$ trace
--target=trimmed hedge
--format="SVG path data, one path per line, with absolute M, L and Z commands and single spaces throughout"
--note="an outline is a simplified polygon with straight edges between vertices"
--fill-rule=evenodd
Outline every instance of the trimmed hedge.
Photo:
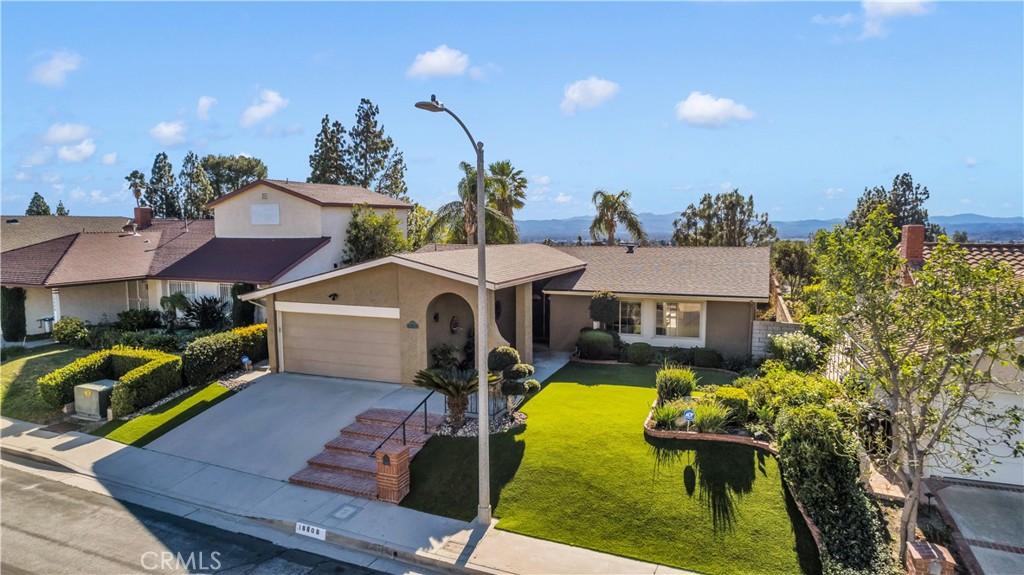
M 523 380 L 530 377 L 535 374 L 535 369 L 532 365 L 523 363 L 517 363 L 506 368 L 503 373 L 504 378 L 510 380 Z
M 22 341 L 26 336 L 27 330 L 26 326 L 25 305 L 26 293 L 23 288 L 16 287 L 12 288 L 2 287 L 0 291 L 0 328 L 6 341 L 11 342 Z
M 648 344 L 644 342 L 637 342 L 629 345 L 626 349 L 626 358 L 628 362 L 639 366 L 643 366 L 649 364 L 654 360 L 655 354 L 654 349 Z
M 747 421 L 749 413 L 749 397 L 746 391 L 742 389 L 734 387 L 723 386 L 717 388 L 714 393 L 714 397 L 723 405 L 729 409 L 733 421 L 738 424 L 742 424 Z
M 612 334 L 604 330 L 584 329 L 580 334 L 577 345 L 579 352 L 580 359 L 602 360 L 616 359 L 617 354 L 616 349 L 615 340 Z
M 662 368 L 656 374 L 656 387 L 659 405 L 691 395 L 692 391 L 697 386 L 698 379 L 695 373 L 690 368 Z
M 241 367 L 241 356 L 246 355 L 255 363 L 267 358 L 267 324 L 254 324 L 196 339 L 188 344 L 182 357 L 184 377 L 188 385 L 199 385 L 208 383 L 224 373 Z
M 100 351 L 79 359 L 38 379 L 37 385 L 40 396 L 51 407 L 57 408 L 74 400 L 74 386 L 103 379 L 119 380 L 112 393 L 111 407 L 115 417 L 128 414 L 152 403 L 181 387 L 181 358 L 161 351 L 120 347 Z

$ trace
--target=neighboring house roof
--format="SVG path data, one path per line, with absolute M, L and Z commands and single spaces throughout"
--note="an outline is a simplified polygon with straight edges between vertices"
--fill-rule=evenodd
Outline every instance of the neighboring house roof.
M 4 252 L 82 232 L 121 232 L 132 219 L 127 217 L 109 216 L 42 216 L 2 215 L 0 219 L 0 249 Z
M 255 187 L 262 185 L 296 196 L 321 206 L 350 207 L 366 204 L 371 207 L 378 208 L 411 209 L 413 204 L 357 186 L 326 184 L 319 184 L 278 180 L 263 179 L 255 181 L 234 191 L 224 195 L 206 205 L 212 207 L 236 196 L 244 193 Z
M 149 275 L 155 276 L 214 239 L 214 221 L 209 219 L 191 221 L 186 225 L 182 220 L 162 220 L 154 220 L 149 227 L 145 228 L 144 232 L 160 232 L 160 239 L 151 264 Z
M 330 241 L 330 237 L 316 238 L 255 239 L 251 238 L 214 238 L 173 264 L 162 269 L 156 276 L 163 279 L 181 279 L 224 282 L 270 283 L 300 263 Z
M 161 236 L 160 232 L 141 231 L 136 235 L 129 233 L 94 233 L 78 234 L 69 248 L 46 281 L 47 286 L 86 284 L 143 278 L 148 275 Z
M 990 259 L 1007 263 L 1014 271 L 1016 276 L 1024 279 L 1024 243 L 1012 244 L 986 243 L 962 243 L 960 247 L 967 251 L 967 262 L 975 266 L 986 259 Z M 923 256 L 927 260 L 936 244 L 934 243 L 925 243 L 923 247 Z
M 0 282 L 4 285 L 33 286 L 42 286 L 76 238 L 76 234 L 71 234 L 62 237 L 3 252 L 3 264 L 0 268 Z
M 770 247 L 636 247 L 631 254 L 623 246 L 567 246 L 555 248 L 586 263 L 585 270 L 552 279 L 545 286 L 545 291 L 576 291 L 580 292 L 611 291 L 615 293 L 737 298 L 766 300 L 770 298 Z

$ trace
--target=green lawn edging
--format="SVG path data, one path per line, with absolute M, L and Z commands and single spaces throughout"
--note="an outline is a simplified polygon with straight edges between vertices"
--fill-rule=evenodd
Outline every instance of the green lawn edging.
M 199 414 L 234 394 L 234 392 L 216 382 L 197 389 L 144 414 L 127 421 L 113 420 L 92 431 L 92 434 L 132 446 L 141 447 L 148 444 Z

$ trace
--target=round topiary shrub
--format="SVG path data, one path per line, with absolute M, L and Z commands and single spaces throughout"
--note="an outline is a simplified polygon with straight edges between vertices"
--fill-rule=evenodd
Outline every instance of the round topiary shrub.
M 500 346 L 491 350 L 488 355 L 488 370 L 494 372 L 502 372 L 514 365 L 520 363 L 520 356 L 518 352 L 515 348 L 508 346 Z
M 615 358 L 616 350 L 613 336 L 608 332 L 601 330 L 587 330 L 581 331 L 577 345 L 580 359 L 602 360 Z
M 79 347 L 87 347 L 89 344 L 89 332 L 84 321 L 76 317 L 70 316 L 66 316 L 54 323 L 52 331 L 52 337 L 56 342 Z
M 517 363 L 508 367 L 503 371 L 503 375 L 506 380 L 523 380 L 531 376 L 535 373 L 535 369 L 532 365 L 523 363 Z
M 739 423 L 743 423 L 747 421 L 749 412 L 749 397 L 746 391 L 735 387 L 721 386 L 714 393 L 715 398 L 730 411 L 732 421 Z
M 647 365 L 654 360 L 655 354 L 653 348 L 648 344 L 643 342 L 631 343 L 626 351 L 626 358 L 628 362 L 640 366 Z
M 695 387 L 698 381 L 696 374 L 690 368 L 665 368 L 658 371 L 656 375 L 656 387 L 659 405 L 690 395 Z

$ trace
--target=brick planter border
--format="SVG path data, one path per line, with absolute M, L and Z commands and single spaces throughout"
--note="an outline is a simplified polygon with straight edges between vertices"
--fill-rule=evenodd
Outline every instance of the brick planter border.
M 740 444 L 763 450 L 777 457 L 779 452 L 774 445 L 768 442 L 756 440 L 750 437 L 728 434 L 706 433 L 692 431 L 672 430 L 660 430 L 655 428 L 655 424 L 652 417 L 654 404 L 652 404 L 652 408 L 644 422 L 644 435 L 653 438 Z M 826 550 L 821 533 L 802 505 L 783 473 L 783 482 L 805 522 L 819 552 L 819 556 L 824 555 Z

